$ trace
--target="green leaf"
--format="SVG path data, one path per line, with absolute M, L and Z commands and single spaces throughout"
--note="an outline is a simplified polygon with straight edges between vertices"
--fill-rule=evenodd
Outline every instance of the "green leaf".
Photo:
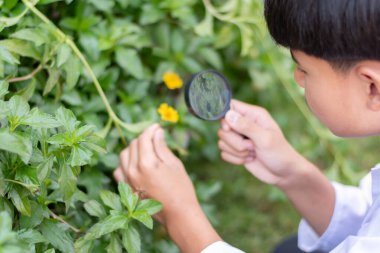
M 72 146 L 73 144 L 73 135 L 68 132 L 64 132 L 66 133 L 57 134 L 51 137 L 47 140 L 48 143 L 57 145 Z
M 18 59 L 11 54 L 6 48 L 0 45 L 0 59 L 1 59 L 8 63 L 12 65 L 18 64 L 20 63 Z
M 116 230 L 121 229 L 126 227 L 129 221 L 128 217 L 125 215 L 120 214 L 118 215 L 111 215 L 107 217 L 103 220 L 91 227 L 85 236 L 86 241 L 87 240 L 93 240 L 110 233 Z
M 16 54 L 20 55 L 20 56 L 33 58 L 37 60 L 40 60 L 40 55 L 33 45 L 28 42 L 22 40 L 14 39 L 7 39 L 0 41 L 0 46 L 3 47 L 9 51 Z
M 44 88 L 43 94 L 44 96 L 51 92 L 52 89 L 58 84 L 60 76 L 61 76 L 61 71 L 62 70 L 53 68 L 48 70 L 49 74 L 49 77 Z
M 67 253 L 74 253 L 73 239 L 71 237 L 69 232 L 64 229 L 63 230 L 63 225 L 49 219 L 45 219 L 41 225 L 40 226 L 40 230 L 45 239 L 49 242 L 56 248 L 61 251 Z
M 12 230 L 12 220 L 10 216 L 7 212 L 3 211 L 1 212 L 0 213 L 0 237 L 3 242 L 4 237 L 5 238 L 9 238 L 10 234 Z
M 123 209 L 121 203 L 120 197 L 116 194 L 107 190 L 104 190 L 100 192 L 100 197 L 104 204 L 114 210 L 122 211 Z
M 72 111 L 64 108 L 62 107 L 61 107 L 57 110 L 56 114 L 56 118 L 65 128 L 65 129 L 71 133 L 74 132 L 79 123 L 76 119 L 76 118 Z
M 214 49 L 208 48 L 204 48 L 200 49 L 200 54 L 203 58 L 207 62 L 214 68 L 219 70 L 223 68 L 223 62 L 220 56 Z
M 163 207 L 161 203 L 157 201 L 150 199 L 146 199 L 139 201 L 139 202 L 137 206 L 136 211 L 143 210 L 145 210 L 149 215 L 153 215 L 161 211 L 162 207 Z
M 32 229 L 27 229 L 29 230 L 22 230 L 18 231 L 18 237 L 23 240 L 27 242 L 28 244 L 32 244 L 41 243 L 45 242 L 45 238 L 43 237 L 41 233 L 36 230 Z
M 29 41 L 33 42 L 36 46 L 39 46 L 49 41 L 49 39 L 42 30 L 35 28 L 27 28 L 25 29 L 21 29 L 10 35 L 10 37 L 23 40 Z
M 0 120 L 6 117 L 7 117 L 7 116 L 9 112 L 9 108 L 6 102 L 3 102 L 5 101 L 0 100 Z
M 110 12 L 114 6 L 115 2 L 114 1 L 106 0 L 89 0 L 89 2 L 93 4 L 98 10 L 106 12 Z
M 121 181 L 118 185 L 118 189 L 121 199 L 121 201 L 125 207 L 127 207 L 128 210 L 131 214 L 135 209 L 139 199 L 138 198 L 137 194 L 133 193 L 132 189 L 126 184 L 122 182 Z
M 55 249 L 49 249 L 44 252 L 45 253 L 55 253 Z
M 20 123 L 26 125 L 37 128 L 53 128 L 57 127 L 61 125 L 54 117 L 48 114 L 46 114 L 42 112 L 37 108 L 33 108 L 27 116 L 23 117 Z
M 15 180 L 23 183 L 24 184 L 23 186 L 25 187 L 33 193 L 37 191 L 38 191 L 39 185 L 39 181 L 37 177 L 37 172 L 36 168 L 29 166 L 22 166 L 18 168 L 15 175 Z
M 9 83 L 7 81 L 3 80 L 1 80 L 0 83 L 0 99 L 4 99 L 2 98 L 7 94 L 8 94 Z
M 36 79 L 34 78 L 32 78 L 30 82 L 22 89 L 19 90 L 14 94 L 20 96 L 25 100 L 28 101 L 33 95 L 35 91 L 36 85 Z
M 17 210 L 22 214 L 27 216 L 31 216 L 31 207 L 30 202 L 27 196 L 28 196 L 28 191 L 24 188 L 18 185 L 14 185 L 12 190 L 9 192 L 9 196 Z
M 64 69 L 66 74 L 66 80 L 67 88 L 70 89 L 74 88 L 76 85 L 79 79 L 81 72 L 81 63 L 77 57 L 70 57 L 64 65 Z
M 26 100 L 20 96 L 13 96 L 8 102 L 8 106 L 10 109 L 10 114 L 11 116 L 20 118 L 24 116 L 29 113 L 30 109 L 30 107 Z
M 184 53 L 185 45 L 185 40 L 183 34 L 181 34 L 178 30 L 174 30 L 171 35 L 171 45 L 173 52 L 178 53 Z
M 86 125 L 81 127 L 75 131 L 75 135 L 78 141 L 84 141 L 84 139 L 93 133 L 95 127 L 91 125 Z
M 21 216 L 20 221 L 20 226 L 23 228 L 29 229 L 33 228 L 37 226 L 42 222 L 44 218 L 48 216 L 48 214 L 46 210 L 45 209 L 44 211 L 45 207 L 41 205 L 34 201 L 32 201 L 31 204 L 31 208 L 32 212 L 30 217 L 28 216 Z
M 58 46 L 57 63 L 57 67 L 59 67 L 63 65 L 63 64 L 67 62 L 71 55 L 71 49 L 68 45 L 63 43 Z
M 30 138 L 25 137 L 22 135 L 16 132 L 9 132 L 9 129 L 3 128 L 4 129 L 0 129 L 0 149 L 3 150 L 14 153 L 20 156 L 21 160 L 26 164 L 30 160 L 32 153 L 32 143 Z
M 140 16 L 139 23 L 142 25 L 152 24 L 155 23 L 161 19 L 165 17 L 165 13 L 163 11 L 151 4 L 144 4 L 142 8 L 143 11 L 141 15 Z
M 146 210 L 138 210 L 140 211 L 136 211 L 132 214 L 132 218 L 139 221 L 144 224 L 147 228 L 152 229 L 153 227 L 153 220 L 152 218 Z
M 49 157 L 39 164 L 38 163 L 37 168 L 38 178 L 40 182 L 43 182 L 49 174 L 53 166 L 54 158 L 55 157 L 51 156 Z
M 132 49 L 122 48 L 117 48 L 115 53 L 116 55 L 116 61 L 120 66 L 122 68 L 127 72 L 137 79 L 143 79 L 144 75 L 142 62 L 141 61 L 138 55 L 136 50 Z
M 141 251 L 141 240 L 140 235 L 136 229 L 131 225 L 130 225 L 127 227 L 129 228 L 122 231 L 122 240 L 124 248 L 126 249 L 128 253 L 140 253 Z
M 73 145 L 72 148 L 71 154 L 69 158 L 69 162 L 71 166 L 82 166 L 88 164 L 91 158 L 92 154 L 92 152 L 88 149 L 84 147 L 81 145 L 75 144 L 77 145 Z
M 106 213 L 102 205 L 98 202 L 94 200 L 87 201 L 84 205 L 85 210 L 91 215 L 97 217 L 102 218 L 106 216 Z
M 106 249 L 107 249 L 107 253 L 122 253 L 122 246 L 120 241 L 118 237 L 118 234 L 114 233 L 111 235 L 111 239 L 109 244 Z
M 100 154 L 104 154 L 107 153 L 106 146 L 106 141 L 102 138 L 99 137 L 95 135 L 90 135 L 92 136 L 88 136 L 85 140 L 85 142 L 81 143 L 81 145 Z
M 75 253 L 89 253 L 93 252 L 92 250 L 94 245 L 94 241 L 85 240 L 83 236 L 76 241 L 74 246 L 75 248 Z
M 77 177 L 74 174 L 72 168 L 71 168 L 65 164 L 60 168 L 60 173 L 58 181 L 59 187 L 60 185 L 60 190 L 63 194 L 64 200 L 66 204 L 66 209 L 67 207 L 68 209 L 71 198 L 77 189 L 76 185 L 77 181 Z

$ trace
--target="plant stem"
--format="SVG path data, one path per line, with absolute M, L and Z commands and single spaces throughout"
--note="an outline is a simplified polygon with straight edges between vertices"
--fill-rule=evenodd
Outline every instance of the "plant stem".
M 57 220 L 66 225 L 76 233 L 80 233 L 81 231 L 77 228 L 76 228 L 67 222 L 62 218 L 54 213 L 54 212 L 49 209 L 49 213 L 51 216 L 53 218 Z
M 43 67 L 41 63 L 37 68 L 30 73 L 24 76 L 18 77 L 13 78 L 8 81 L 10 83 L 12 83 L 24 81 L 28 80 L 32 78 L 43 69 Z
M 90 65 L 83 54 L 81 52 L 73 41 L 64 33 L 56 26 L 42 13 L 28 0 L 22 0 L 23 3 L 37 16 L 45 23 L 51 26 L 54 32 L 56 37 L 62 42 L 67 44 L 71 48 L 75 54 L 80 60 L 88 72 L 106 108 L 107 112 L 117 128 L 122 127 L 128 131 L 133 132 L 140 132 L 143 127 L 147 123 L 137 124 L 128 124 L 124 122 L 116 115 L 111 106 L 97 78 Z M 125 140 L 122 134 L 121 138 Z M 120 135 L 123 131 L 119 131 Z

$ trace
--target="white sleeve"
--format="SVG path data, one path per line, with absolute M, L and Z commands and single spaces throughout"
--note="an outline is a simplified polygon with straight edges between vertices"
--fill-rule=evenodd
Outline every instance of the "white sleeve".
M 308 252 L 318 250 L 329 252 L 342 242 L 346 238 L 357 233 L 360 228 L 368 209 L 372 201 L 369 187 L 371 184 L 370 177 L 367 177 L 363 180 L 360 188 L 356 187 L 346 186 L 337 183 L 333 183 L 336 194 L 334 212 L 329 225 L 323 235 L 319 236 L 305 220 L 302 220 L 299 226 L 298 235 L 298 245 L 300 249 Z
M 219 241 L 210 245 L 205 249 L 200 252 L 203 253 L 244 253 L 244 252 L 236 248 L 235 248 L 225 242 Z

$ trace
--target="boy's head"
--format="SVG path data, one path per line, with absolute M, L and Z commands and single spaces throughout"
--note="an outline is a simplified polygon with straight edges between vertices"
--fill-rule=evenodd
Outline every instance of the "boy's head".
M 339 136 L 358 136 L 380 134 L 380 0 L 318 0 L 310 1 L 288 0 L 265 0 L 265 15 L 269 31 L 276 42 L 281 45 L 290 49 L 297 66 L 295 73 L 295 78 L 298 84 L 305 88 L 305 97 L 311 109 L 330 130 Z

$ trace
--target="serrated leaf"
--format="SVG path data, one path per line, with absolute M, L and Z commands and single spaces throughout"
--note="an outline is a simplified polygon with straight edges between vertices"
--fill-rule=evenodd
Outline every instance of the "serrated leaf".
M 76 184 L 77 186 L 77 178 L 74 174 L 72 168 L 66 165 L 63 165 L 60 169 L 60 173 L 58 181 L 59 187 L 60 185 L 60 190 L 63 194 L 63 198 L 66 204 L 66 208 L 68 208 L 68 204 L 70 203 L 71 198 L 77 189 Z
M 129 225 L 128 228 L 128 229 L 122 231 L 122 240 L 124 248 L 126 249 L 128 253 L 140 253 L 141 251 L 141 240 L 139 232 L 133 226 Z
M 37 191 L 39 186 L 39 181 L 38 181 L 36 168 L 29 166 L 22 166 L 18 168 L 15 175 L 15 180 L 23 183 L 24 184 L 23 186 L 25 187 L 33 193 Z
M 143 66 L 139 56 L 138 55 L 136 50 L 132 49 L 123 48 L 119 48 L 115 50 L 116 57 L 116 61 L 119 65 L 123 69 L 134 77 L 138 79 L 143 79 L 144 75 L 143 70 Z
M 9 83 L 7 81 L 3 80 L 1 80 L 0 83 L 0 99 L 4 99 L 2 98 L 7 94 L 8 94 Z
M 84 205 L 85 210 L 91 215 L 97 217 L 102 218 L 106 216 L 106 213 L 103 207 L 100 203 L 95 200 L 91 200 L 87 202 Z
M 66 80 L 67 88 L 70 89 L 74 88 L 76 85 L 79 79 L 81 72 L 81 63 L 77 57 L 70 57 L 66 63 L 64 64 L 64 68 L 66 75 Z
M 10 110 L 10 114 L 11 116 L 20 118 L 24 116 L 29 113 L 30 109 L 30 107 L 26 100 L 20 96 L 16 96 L 18 95 L 14 96 L 8 101 L 8 106 Z
M 29 113 L 29 114 L 21 119 L 20 124 L 22 124 L 37 128 L 53 128 L 61 126 L 61 123 L 60 123 L 52 116 L 48 114 L 42 112 L 37 108 L 33 108 Z
M 68 253 L 74 253 L 74 249 L 73 240 L 68 231 L 64 230 L 62 225 L 54 221 L 47 219 L 46 218 L 40 226 L 40 230 L 45 239 L 49 242 L 56 248 L 63 252 Z
M 12 65 L 18 64 L 20 63 L 18 59 L 11 54 L 6 48 L 0 45 L 0 59 L 1 59 L 8 63 Z
M 91 125 L 84 125 L 75 131 L 75 135 L 77 140 L 79 141 L 83 141 L 83 140 L 94 132 L 94 129 L 95 127 Z
M 29 229 L 33 228 L 37 226 L 42 222 L 44 218 L 48 216 L 48 214 L 46 210 L 45 210 L 43 206 L 32 200 L 31 205 L 32 212 L 30 217 L 26 216 L 21 216 L 20 221 L 20 226 L 23 228 Z
M 9 132 L 9 130 L 5 128 L 1 129 L 0 130 L 0 149 L 3 150 L 17 154 L 25 164 L 29 161 L 32 154 L 32 143 L 30 138 L 25 137 L 22 135 L 16 132 Z
M 61 75 L 61 70 L 59 69 L 57 69 L 53 68 L 55 69 L 48 69 L 49 75 L 48 79 L 44 88 L 43 95 L 45 96 L 49 93 L 50 93 L 53 88 L 58 84 L 59 79 Z
M 72 140 L 72 135 L 70 133 L 66 132 L 65 133 L 57 134 L 53 136 L 50 137 L 47 141 L 48 143 L 58 145 L 72 146 L 73 145 Z
M 71 48 L 66 44 L 61 44 L 58 46 L 57 61 L 57 67 L 59 67 L 63 65 L 63 64 L 67 62 L 71 55 Z
M 79 123 L 76 119 L 76 118 L 72 111 L 64 108 L 62 107 L 60 107 L 57 111 L 55 117 L 56 115 L 56 119 L 64 126 L 66 130 L 72 133 L 73 132 L 74 132 Z
M 11 233 L 12 229 L 12 220 L 10 216 L 7 212 L 3 211 L 1 212 L 0 213 L 0 238 L 7 238 L 9 237 L 9 233 Z
M 43 237 L 41 233 L 34 229 L 29 229 L 27 230 L 19 230 L 18 233 L 18 237 L 23 240 L 27 242 L 29 244 L 33 244 L 45 242 L 45 238 Z
M 37 60 L 41 60 L 39 59 L 41 58 L 39 53 L 33 45 L 28 42 L 22 40 L 16 39 L 6 39 L 0 41 L 0 46 L 4 48 L 13 53 L 20 55 L 20 56 L 33 58 Z
M 0 100 L 0 120 L 6 117 L 7 117 L 7 116 L 9 112 L 9 108 L 6 102 L 3 102 L 5 101 Z
M 53 166 L 54 158 L 53 156 L 52 156 L 48 158 L 44 160 L 44 161 L 37 165 L 37 170 L 38 178 L 40 182 L 43 182 L 49 174 Z
M 93 240 L 99 238 L 104 235 L 108 234 L 116 230 L 120 229 L 125 228 L 129 221 L 128 217 L 125 215 L 118 214 L 120 215 L 111 215 L 107 217 L 103 220 L 91 227 L 85 236 L 86 241 L 87 240 Z
M 128 210 L 131 214 L 135 209 L 139 199 L 138 198 L 137 194 L 134 193 L 130 187 L 126 184 L 122 182 L 121 181 L 118 185 L 118 189 L 121 199 L 121 201 L 125 207 L 127 207 Z
M 85 240 L 83 237 L 76 241 L 74 245 L 75 249 L 75 253 L 91 253 L 94 245 L 94 241 Z
M 92 156 L 92 152 L 90 150 L 83 146 L 79 144 L 75 144 L 77 145 L 73 145 L 72 148 L 71 154 L 68 160 L 71 166 L 82 166 L 88 164 Z
M 100 154 L 104 154 L 107 153 L 106 146 L 106 141 L 102 138 L 99 137 L 95 135 L 90 135 L 92 136 L 88 136 L 85 140 L 85 142 L 81 143 L 81 145 L 87 147 L 87 148 L 96 152 Z
M 12 202 L 18 211 L 22 214 L 27 216 L 31 216 L 31 207 L 30 202 L 27 196 L 28 196 L 28 194 L 27 190 L 18 185 L 14 185 L 12 190 L 9 192 L 9 196 Z
M 132 218 L 139 221 L 144 224 L 147 228 L 152 229 L 153 227 L 153 220 L 152 218 L 146 210 L 138 210 L 140 211 L 136 211 L 132 214 Z
M 117 234 L 115 233 L 114 232 L 111 236 L 111 239 L 109 244 L 106 249 L 107 249 L 107 253 L 122 253 L 122 247 L 121 242 L 120 242 Z
M 33 42 L 36 46 L 39 46 L 49 41 L 48 36 L 45 35 L 40 29 L 36 28 L 28 28 L 24 29 L 21 29 L 10 35 L 10 37 Z
M 145 200 L 140 200 L 136 208 L 136 211 L 145 210 L 149 215 L 153 215 L 161 211 L 162 207 L 163 207 L 161 203 L 157 201 L 150 199 L 143 199 Z
M 123 209 L 121 203 L 120 197 L 116 194 L 107 190 L 104 190 L 100 192 L 100 197 L 101 199 L 104 204 L 112 209 L 120 211 L 124 210 Z
M 23 88 L 23 89 L 19 90 L 14 94 L 20 96 L 25 100 L 27 101 L 33 96 L 36 86 L 36 79 L 34 78 L 29 82 L 30 83 Z

